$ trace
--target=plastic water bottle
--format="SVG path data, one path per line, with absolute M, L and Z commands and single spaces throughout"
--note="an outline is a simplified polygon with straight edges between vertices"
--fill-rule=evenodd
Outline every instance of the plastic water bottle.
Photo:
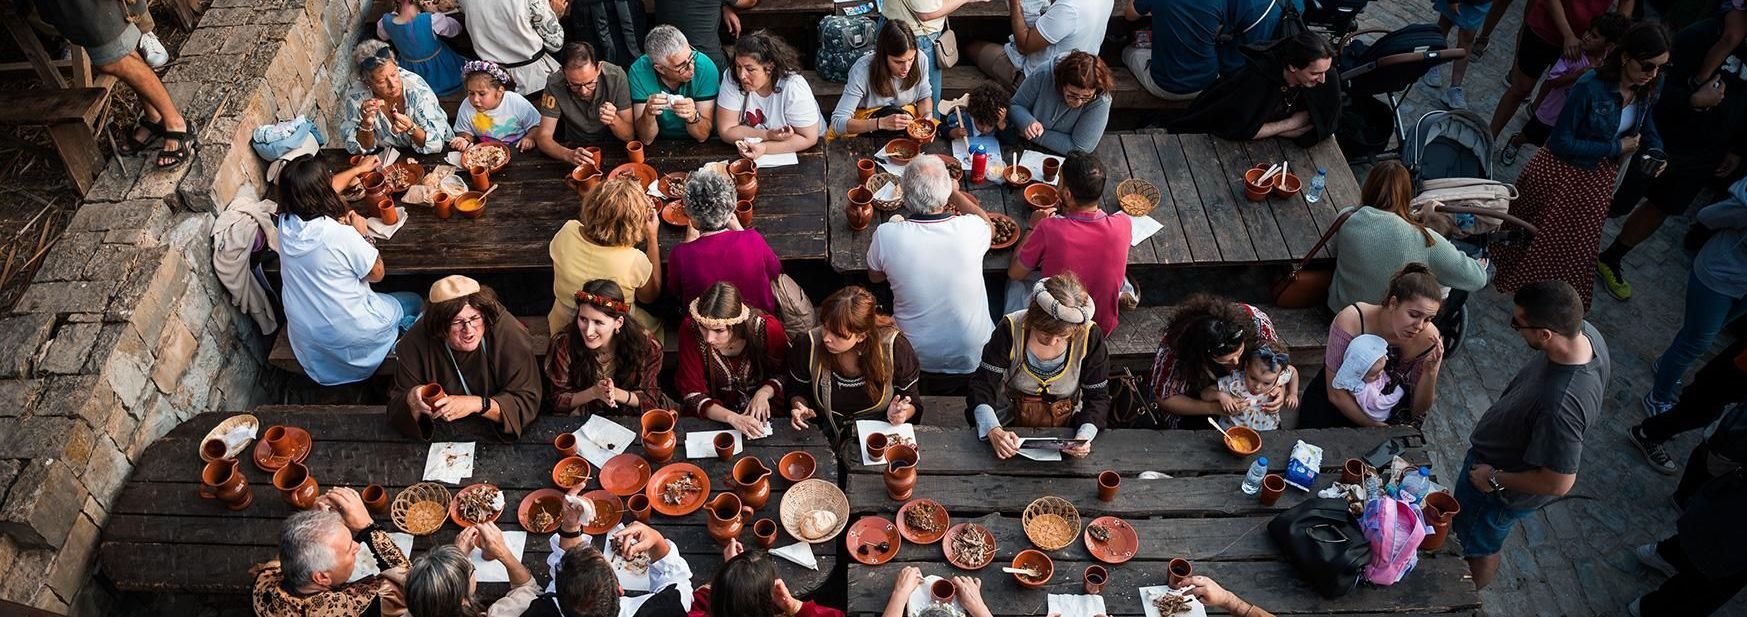
M 1268 462 L 1266 457 L 1259 457 L 1251 465 L 1241 485 L 1241 490 L 1246 494 L 1254 495 L 1260 490 L 1261 483 L 1268 471 Z
M 975 144 L 972 149 L 971 160 L 972 164 L 971 175 L 971 181 L 976 184 L 984 183 L 986 178 L 987 162 L 988 155 L 986 146 L 982 144 Z
M 1305 200 L 1310 203 L 1315 203 L 1319 202 L 1323 195 L 1326 185 L 1326 170 L 1322 168 L 1318 168 L 1317 173 L 1311 182 L 1309 190 L 1304 193 Z
M 1426 494 L 1429 490 L 1430 478 L 1429 480 L 1430 470 L 1429 466 L 1422 466 L 1414 473 L 1410 473 L 1403 479 L 1402 484 L 1398 491 L 1400 500 L 1410 503 L 1418 503 Z

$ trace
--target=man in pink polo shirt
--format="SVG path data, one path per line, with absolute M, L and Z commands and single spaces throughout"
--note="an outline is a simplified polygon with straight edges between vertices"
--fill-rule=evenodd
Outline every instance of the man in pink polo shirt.
M 1119 319 L 1118 297 L 1124 284 L 1127 254 L 1131 238 L 1131 221 L 1128 217 L 1113 216 L 1102 211 L 1099 204 L 1106 184 L 1106 175 L 1096 155 L 1076 150 L 1067 156 L 1060 169 L 1061 213 L 1054 208 L 1032 212 L 1030 226 L 1008 271 L 1010 279 L 1023 282 L 1037 269 L 1045 278 L 1069 270 L 1079 277 L 1093 299 L 1096 312 L 1094 319 L 1107 337 L 1116 327 Z

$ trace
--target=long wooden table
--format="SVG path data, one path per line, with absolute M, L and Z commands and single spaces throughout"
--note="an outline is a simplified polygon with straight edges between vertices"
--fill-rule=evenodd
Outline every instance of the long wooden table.
M 1163 227 L 1147 240 L 1129 249 L 1129 265 L 1255 265 L 1288 263 L 1302 258 L 1332 223 L 1339 208 L 1357 204 L 1360 190 L 1336 142 L 1328 138 L 1307 149 L 1286 141 L 1232 142 L 1205 135 L 1179 135 L 1153 129 L 1106 134 L 1096 150 L 1108 177 L 1102 203 L 1105 212 L 1118 212 L 1116 185 L 1131 177 L 1146 180 L 1161 190 L 1160 204 L 1148 215 Z M 867 246 L 875 229 L 891 215 L 876 212 L 873 225 L 859 232 L 848 229 L 846 218 L 847 189 L 855 184 L 855 160 L 873 155 L 888 140 L 864 137 L 833 142 L 827 146 L 830 206 L 829 219 L 831 265 L 839 271 L 865 271 Z M 1326 197 L 1313 205 L 1299 196 L 1255 202 L 1246 201 L 1240 176 L 1251 166 L 1288 160 L 1291 169 L 1307 186 L 1319 166 L 1328 171 Z M 1019 191 L 990 184 L 976 185 L 960 182 L 988 211 L 1007 214 L 1027 230 L 1030 210 Z M 988 252 L 984 269 L 995 272 L 1006 267 L 1016 247 Z M 928 153 L 949 153 L 949 148 L 941 139 L 923 148 Z
M 970 575 L 982 579 L 984 597 L 994 615 L 1045 615 L 1047 593 L 1081 594 L 1081 572 L 1094 562 L 1081 541 L 1051 553 L 1056 573 L 1043 590 L 1026 590 L 1001 569 L 1021 550 L 1034 547 L 1023 533 L 1019 515 L 1033 499 L 1052 494 L 1074 503 L 1084 524 L 1101 515 L 1121 516 L 1135 527 L 1141 542 L 1136 556 L 1126 564 L 1109 566 L 1110 581 L 1102 593 L 1109 616 L 1143 615 L 1138 587 L 1164 584 L 1166 563 L 1173 558 L 1189 559 L 1198 574 L 1208 575 L 1247 600 L 1276 614 L 1397 613 L 1473 614 L 1480 604 L 1464 561 L 1450 549 L 1422 554 L 1418 567 L 1393 588 L 1361 588 L 1339 599 L 1324 600 L 1305 584 L 1270 541 L 1265 527 L 1273 515 L 1306 499 L 1306 493 L 1290 487 L 1275 507 L 1265 507 L 1238 488 L 1251 459 L 1229 455 L 1213 431 L 1107 430 L 1099 434 L 1090 457 L 1045 463 L 1019 458 L 998 461 L 971 428 L 918 426 L 919 476 L 913 497 L 937 500 L 950 512 L 953 523 L 972 521 L 985 525 L 996 537 L 997 551 L 992 564 L 975 572 L 963 572 L 945 562 L 939 543 L 921 546 L 905 543 L 894 561 L 874 567 L 848 561 L 848 612 L 854 616 L 880 613 L 899 572 L 905 566 L 919 566 L 925 575 Z M 1262 452 L 1275 472 L 1284 468 L 1291 445 L 1300 440 L 1324 447 L 1324 473 L 1315 487 L 1320 489 L 1333 482 L 1344 459 L 1361 456 L 1392 436 L 1423 444 L 1415 429 L 1401 427 L 1385 429 L 1336 429 L 1266 432 Z M 900 503 L 888 499 L 879 467 L 851 465 L 846 482 L 853 518 L 874 514 L 892 520 Z M 1096 499 L 1096 474 L 1111 469 L 1123 475 L 1120 491 L 1112 503 Z M 1022 436 L 1065 436 L 1066 430 L 1018 430 Z M 1424 450 L 1410 447 L 1404 458 L 1424 464 Z M 1137 476 L 1144 471 L 1162 472 L 1170 477 L 1147 481 Z
M 242 466 L 255 500 L 249 508 L 235 513 L 196 495 L 202 462 L 196 454 L 200 439 L 230 413 L 206 413 L 187 420 L 145 451 L 112 510 L 100 547 L 100 568 L 120 590 L 174 593 L 246 593 L 252 581 L 248 567 L 274 558 L 282 520 L 293 511 L 271 484 L 270 476 L 246 461 Z M 265 427 L 283 423 L 309 430 L 315 444 L 306 462 L 321 488 L 382 484 L 392 495 L 421 479 L 429 444 L 399 435 L 388 427 L 382 407 L 319 407 L 263 407 L 254 412 Z M 476 441 L 474 475 L 464 483 L 489 482 L 505 490 L 507 507 L 497 524 L 505 530 L 520 530 L 514 506 L 533 489 L 553 487 L 550 472 L 559 455 L 551 443 L 558 434 L 575 430 L 585 421 L 580 417 L 542 417 L 515 443 L 501 443 L 479 422 L 465 422 L 449 427 L 455 434 L 438 434 L 438 441 Z M 695 584 L 705 584 L 721 564 L 720 550 L 705 530 L 703 510 L 678 519 L 653 513 L 650 524 L 678 545 L 693 571 Z M 774 470 L 779 456 L 794 450 L 806 450 L 821 462 L 814 476 L 836 482 L 839 474 L 826 438 L 817 428 L 799 433 L 783 422 L 775 422 L 773 436 L 747 443 L 743 456 L 757 456 Z M 820 570 L 810 571 L 778 558 L 778 572 L 798 595 L 818 591 L 836 566 L 838 543 L 824 543 L 813 546 Z M 548 581 L 549 534 L 529 533 L 522 561 L 543 585 Z M 690 460 L 709 474 L 713 493 L 725 490 L 729 464 L 711 458 Z M 781 500 L 790 483 L 773 473 L 771 499 L 755 516 L 776 519 Z M 453 540 L 460 528 L 448 522 L 437 534 L 416 538 L 414 554 Z M 689 417 L 680 421 L 680 431 L 722 429 L 718 424 Z M 495 598 L 508 591 L 506 584 L 480 584 L 481 595 Z M 778 547 L 796 541 L 779 531 Z M 614 418 L 635 430 L 636 418 Z M 377 520 L 391 531 L 397 531 L 386 516 Z M 752 543 L 751 531 L 742 531 L 742 542 Z M 683 436 L 675 461 L 684 459 Z M 589 482 L 589 490 L 599 488 L 598 478 Z M 641 454 L 640 444 L 629 451 Z

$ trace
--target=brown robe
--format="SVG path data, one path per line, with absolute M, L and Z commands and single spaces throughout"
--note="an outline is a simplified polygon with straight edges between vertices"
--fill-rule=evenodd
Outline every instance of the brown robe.
M 519 437 L 526 426 L 534 420 L 540 408 L 542 391 L 541 369 L 535 357 L 529 335 L 519 320 L 506 313 L 501 315 L 487 333 L 480 348 L 470 352 L 453 351 L 453 365 L 444 340 L 431 338 L 430 328 L 447 326 L 431 324 L 429 319 L 421 317 L 395 347 L 399 362 L 388 396 L 387 412 L 391 425 L 403 434 L 432 439 L 433 423 L 429 418 L 416 418 L 405 397 L 409 390 L 430 383 L 438 383 L 448 395 L 480 395 L 482 391 L 489 391 L 493 407 L 502 415 L 497 427 L 501 432 Z M 460 376 L 464 376 L 468 389 L 464 388 Z

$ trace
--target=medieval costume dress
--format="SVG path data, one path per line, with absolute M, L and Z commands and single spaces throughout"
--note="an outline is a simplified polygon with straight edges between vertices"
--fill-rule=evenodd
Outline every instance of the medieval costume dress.
M 385 607 L 392 612 L 404 612 L 404 599 L 398 586 L 379 573 L 317 593 L 303 594 L 287 589 L 280 563 L 275 560 L 253 567 L 252 572 L 255 577 L 251 597 L 254 614 L 261 617 L 356 617 L 383 614 Z M 374 524 L 353 535 L 355 541 L 359 542 L 373 555 L 380 572 L 399 569 L 403 575 L 411 563 L 395 544 L 387 531 Z
M 518 437 L 537 415 L 541 400 L 541 373 L 526 328 L 514 317 L 504 312 L 499 314 L 476 350 L 467 352 L 451 350 L 441 335 L 430 330 L 447 324 L 432 324 L 428 314 L 412 326 L 395 347 L 399 362 L 388 396 L 388 413 L 391 425 L 401 433 L 429 440 L 433 437 L 434 423 L 430 417 L 417 417 L 406 401 L 407 391 L 434 382 L 449 396 L 465 395 L 488 397 L 490 408 L 498 410 L 501 418 L 496 428 L 503 433 Z
M 751 336 L 764 338 L 765 352 L 762 369 L 745 353 L 732 357 L 724 356 L 705 342 L 693 317 L 689 315 L 682 320 L 679 338 L 679 361 L 675 381 L 682 398 L 681 404 L 684 414 L 703 417 L 709 405 L 717 404 L 737 413 L 742 413 L 756 391 L 767 384 L 773 387 L 772 408 L 782 408 L 778 403 L 783 400 L 782 368 L 788 347 L 788 340 L 781 323 L 769 314 L 757 312 L 745 317 Z
M 1090 439 L 1107 424 L 1111 398 L 1108 386 L 1109 362 L 1102 332 L 1097 327 L 1084 327 L 1071 336 L 1066 350 L 1060 357 L 1046 361 L 1037 358 L 1026 348 L 1028 334 L 1024 322 L 1025 310 L 1004 315 L 984 348 L 980 366 L 970 382 L 966 409 L 967 419 L 986 439 L 987 429 L 995 427 L 1077 427 L 1077 438 Z
M 552 337 L 544 363 L 545 376 L 551 387 L 551 403 L 555 406 L 566 397 L 594 387 L 594 383 L 583 383 L 583 372 L 575 364 L 575 353 L 581 350 L 587 360 L 596 364 L 593 374 L 610 376 L 615 387 L 633 393 L 637 399 L 638 406 L 622 404 L 613 407 L 605 401 L 595 401 L 577 408 L 557 412 L 564 414 L 636 415 L 648 409 L 673 409 L 672 402 L 658 385 L 664 353 L 660 341 L 646 334 L 648 352 L 644 361 L 635 364 L 621 361 L 616 354 L 609 353 L 604 357 L 585 349 L 574 349 L 583 344 L 572 328 L 566 328 Z
M 791 395 L 805 397 L 809 406 L 824 420 L 821 425 L 834 442 L 854 430 L 854 421 L 864 419 L 885 421 L 888 407 L 895 397 L 909 397 L 914 410 L 910 423 L 919 422 L 923 410 L 921 393 L 918 386 L 921 370 L 916 354 L 905 336 L 894 327 L 884 329 L 879 333 L 886 357 L 890 359 L 892 374 L 885 379 L 877 400 L 869 395 L 866 388 L 866 374 L 852 378 L 839 375 L 831 369 L 829 361 L 830 351 L 822 343 L 822 328 L 814 328 L 803 338 L 797 338 L 787 353 L 788 376 Z
M 1340 114 L 1341 98 L 1339 80 L 1332 76 L 1321 84 L 1310 88 L 1288 86 L 1284 80 L 1285 64 L 1276 58 L 1272 47 L 1252 46 L 1242 50 L 1249 62 L 1246 66 L 1217 80 L 1197 97 L 1186 113 L 1171 124 L 1170 131 L 1180 133 L 1205 133 L 1233 141 L 1251 141 L 1264 124 L 1286 119 L 1301 111 L 1308 111 L 1313 128 L 1293 140 L 1299 145 L 1308 147 L 1333 134 Z

